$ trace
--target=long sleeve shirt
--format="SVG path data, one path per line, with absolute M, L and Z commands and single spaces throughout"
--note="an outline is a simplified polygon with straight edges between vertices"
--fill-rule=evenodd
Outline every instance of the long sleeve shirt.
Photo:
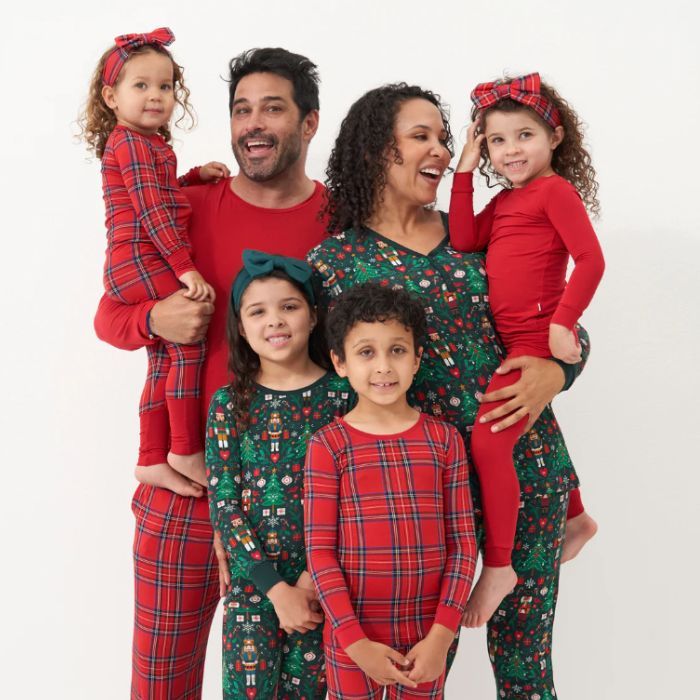
M 421 413 L 416 425 L 396 435 L 372 435 L 356 429 L 340 418 L 321 430 L 311 439 L 306 462 L 305 521 L 308 566 L 327 617 L 326 634 L 333 637 L 343 648 L 364 637 L 391 645 L 412 645 L 424 637 L 435 622 L 457 631 L 468 596 L 475 568 L 476 548 L 466 454 L 462 439 L 454 427 Z
M 540 348 L 548 354 L 548 331 L 550 322 L 573 328 L 592 298 L 604 271 L 603 253 L 578 192 L 568 181 L 557 175 L 538 178 L 523 188 L 505 189 L 496 195 L 480 214 L 473 216 L 473 179 L 471 173 L 457 173 L 454 177 L 450 210 L 450 233 L 452 243 L 457 250 L 472 252 L 486 250 L 486 272 L 488 277 L 490 302 L 498 332 L 509 351 L 514 347 Z M 565 278 L 570 255 L 576 264 L 568 282 Z

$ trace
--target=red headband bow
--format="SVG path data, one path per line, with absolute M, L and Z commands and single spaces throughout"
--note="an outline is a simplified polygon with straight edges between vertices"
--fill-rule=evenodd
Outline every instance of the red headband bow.
M 534 73 L 515 78 L 509 81 L 498 81 L 478 84 L 471 93 L 471 99 L 478 109 L 485 110 L 503 99 L 511 99 L 533 109 L 537 114 L 551 126 L 555 128 L 561 124 L 559 112 L 550 101 L 540 94 L 540 77 L 538 73 Z
M 133 50 L 142 46 L 152 44 L 164 47 L 172 43 L 176 37 L 169 28 L 165 27 L 143 34 L 132 34 L 122 35 L 115 38 L 116 46 L 106 59 L 103 74 L 103 83 L 108 86 L 114 85 L 124 64 Z

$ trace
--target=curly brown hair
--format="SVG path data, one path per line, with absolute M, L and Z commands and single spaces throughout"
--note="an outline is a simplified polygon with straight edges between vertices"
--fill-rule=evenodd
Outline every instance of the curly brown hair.
M 107 59 L 116 46 L 112 46 L 103 53 L 96 67 L 91 80 L 87 99 L 78 121 L 82 137 L 86 142 L 89 150 L 94 152 L 98 159 L 102 158 L 107 140 L 117 123 L 116 115 L 106 104 L 102 95 L 104 66 Z M 195 115 L 189 100 L 190 92 L 184 83 L 184 68 L 176 63 L 169 51 L 159 45 L 149 44 L 133 49 L 130 53 L 127 63 L 134 56 L 151 52 L 162 53 L 171 59 L 173 66 L 173 80 L 175 103 L 181 107 L 183 114 L 174 122 L 178 127 L 187 118 L 190 122 L 183 128 L 192 128 L 195 123 Z M 158 129 L 158 133 L 169 143 L 172 138 L 169 125 L 165 124 Z M 122 74 L 120 74 L 115 85 L 119 83 Z
M 589 212 L 596 217 L 600 214 L 600 206 L 597 196 L 599 186 L 589 153 L 584 146 L 583 123 L 569 103 L 552 86 L 541 82 L 540 93 L 555 106 L 559 113 L 565 137 L 552 154 L 552 169 L 576 188 Z M 489 114 L 495 111 L 508 112 L 525 111 L 551 132 L 553 127 L 543 120 L 536 111 L 512 99 L 507 98 L 482 111 L 473 105 L 471 116 L 473 121 L 480 115 L 482 121 L 481 128 L 483 132 Z M 488 188 L 499 185 L 510 187 L 510 182 L 495 171 L 489 157 L 487 145 L 485 139 L 482 143 L 479 170 L 486 178 Z M 510 81 L 511 77 L 505 77 L 503 81 Z
M 386 170 L 389 164 L 388 153 L 393 153 L 394 163 L 402 163 L 394 134 L 395 119 L 402 103 L 415 98 L 425 99 L 437 107 L 440 113 L 446 135 L 445 144 L 452 157 L 453 153 L 453 141 L 447 109 L 440 101 L 440 96 L 430 91 L 401 82 L 382 86 L 369 91 L 354 103 L 343 121 L 326 169 L 326 202 L 324 213 L 328 218 L 328 233 L 336 233 L 352 227 L 359 231 L 371 217 L 382 200 L 383 191 L 386 185 Z
M 255 381 L 260 369 L 260 360 L 240 331 L 240 314 L 234 307 L 232 295 L 229 295 L 229 301 L 227 321 L 227 335 L 229 351 L 228 360 L 228 367 L 232 377 L 229 387 L 233 405 L 232 411 L 239 431 L 247 430 L 249 420 L 249 407 L 255 388 Z M 273 269 L 267 275 L 256 278 L 257 281 L 271 278 L 286 280 L 297 289 L 306 301 L 311 311 L 315 311 L 317 315 L 316 323 L 309 338 L 309 355 L 313 362 L 325 369 L 330 369 L 330 364 L 323 335 L 323 319 L 303 285 L 294 280 L 281 270 Z

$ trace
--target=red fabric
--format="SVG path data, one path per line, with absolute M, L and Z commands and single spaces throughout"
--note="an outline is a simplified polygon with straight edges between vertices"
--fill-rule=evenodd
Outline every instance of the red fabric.
M 454 177 L 449 219 L 451 243 L 459 251 L 473 251 L 486 250 L 486 268 L 489 284 L 489 298 L 497 330 L 509 353 L 515 348 L 527 348 L 534 354 L 549 356 L 548 336 L 550 323 L 557 323 L 572 329 L 591 300 L 603 273 L 604 263 L 601 249 L 580 197 L 574 187 L 558 175 L 538 178 L 523 188 L 505 189 L 498 193 L 477 217 L 473 213 L 472 173 L 457 173 Z M 566 273 L 569 256 L 574 259 L 575 267 L 567 284 Z
M 533 73 L 506 81 L 499 80 L 494 82 L 489 82 L 478 84 L 471 93 L 472 101 L 478 109 L 485 110 L 504 99 L 510 99 L 520 103 L 534 110 L 537 114 L 554 128 L 561 124 L 559 112 L 549 100 L 540 94 L 541 83 L 539 73 Z
M 137 527 L 134 549 L 136 584 L 136 613 L 134 637 L 134 687 L 131 698 L 154 700 L 193 700 L 201 698 L 201 682 L 208 631 L 218 599 L 218 576 L 212 553 L 213 533 L 209 519 L 207 499 L 184 498 L 162 489 L 138 486 L 134 503 L 147 505 L 135 508 Z M 317 183 L 313 194 L 307 201 L 288 209 L 263 209 L 246 203 L 231 192 L 230 180 L 209 186 L 184 189 L 192 208 L 189 232 L 198 268 L 217 292 L 216 310 L 208 331 L 208 356 L 203 366 L 201 424 L 205 422 L 208 404 L 213 392 L 227 381 L 227 345 L 225 335 L 226 304 L 230 285 L 240 266 L 242 249 L 251 247 L 301 258 L 325 237 L 325 224 L 317 218 L 323 202 L 323 187 Z M 118 347 L 131 350 L 147 345 L 158 362 L 163 353 L 152 352 L 163 344 L 147 337 L 146 314 L 156 302 L 152 300 L 133 305 L 124 305 L 103 295 L 95 320 L 95 329 L 100 338 Z
M 132 504 L 136 522 L 134 543 L 135 609 L 131 699 L 136 700 L 198 700 L 201 696 L 203 668 L 210 626 L 218 601 L 218 569 L 212 546 L 212 534 L 206 498 L 201 499 L 183 498 L 163 489 L 141 485 L 137 488 Z
M 511 427 L 496 433 L 491 432 L 492 423 L 480 424 L 479 420 L 482 415 L 502 405 L 507 401 L 483 403 L 477 413 L 471 435 L 471 451 L 474 465 L 478 475 L 481 494 L 485 540 L 483 561 L 485 566 L 500 567 L 510 565 L 515 536 L 520 498 L 520 485 L 513 463 L 513 449 L 521 436 L 528 419 L 527 415 Z M 493 374 L 486 392 L 491 392 L 512 384 L 520 379 L 521 372 L 517 370 L 504 375 Z
M 578 488 L 569 492 L 569 500 L 567 512 L 567 519 L 571 519 L 583 513 L 585 510 L 579 489 Z
M 338 419 L 315 434 L 308 445 L 305 470 L 305 530 L 308 566 L 327 618 L 324 634 L 325 644 L 344 648 L 364 637 L 391 645 L 412 645 L 424 637 L 435 622 L 457 631 L 468 596 L 475 568 L 476 549 L 465 445 L 455 427 L 422 413 L 416 425 L 403 432 L 392 436 L 369 435 Z

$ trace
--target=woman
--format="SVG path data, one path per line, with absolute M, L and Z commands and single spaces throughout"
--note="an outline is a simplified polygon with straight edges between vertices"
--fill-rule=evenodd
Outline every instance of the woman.
M 332 305 L 334 299 L 355 284 L 372 279 L 388 285 L 404 287 L 424 300 L 429 336 L 413 389 L 413 401 L 425 411 L 453 423 L 469 445 L 469 435 L 479 404 L 478 398 L 505 354 L 495 333 L 489 306 L 483 254 L 459 254 L 449 246 L 445 215 L 430 208 L 451 157 L 451 135 L 446 114 L 435 94 L 417 87 L 399 83 L 370 91 L 355 103 L 344 120 L 327 168 L 329 231 L 337 233 L 309 252 L 319 285 L 321 305 Z M 540 416 L 513 451 L 523 494 L 512 560 L 519 580 L 488 623 L 488 646 L 500 697 L 555 697 L 551 663 L 551 636 L 569 491 L 579 484 L 549 403 L 565 383 L 570 384 L 581 367 L 564 367 L 542 358 L 519 358 L 502 368 L 523 371 L 520 381 L 488 398 L 492 400 L 511 399 L 487 416 L 491 419 L 508 416 L 497 425 L 505 428 L 529 412 L 531 419 Z M 478 483 L 472 483 L 477 517 L 480 513 Z M 582 345 L 587 348 L 587 336 L 582 332 Z

